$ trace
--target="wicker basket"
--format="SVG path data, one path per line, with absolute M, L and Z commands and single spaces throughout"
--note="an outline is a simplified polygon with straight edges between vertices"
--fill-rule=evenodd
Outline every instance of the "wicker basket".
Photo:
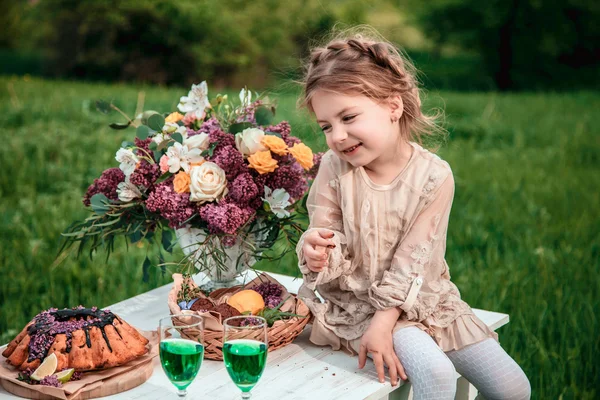
M 310 319 L 310 312 L 305 303 L 294 294 L 290 294 L 279 282 L 267 274 L 261 273 L 257 278 L 243 286 L 237 286 L 230 288 L 216 290 L 207 297 L 217 305 L 225 303 L 232 294 L 242 289 L 249 289 L 266 281 L 274 282 L 283 288 L 283 298 L 288 298 L 281 308 L 281 310 L 304 316 L 304 318 L 297 317 L 276 321 L 267 331 L 269 346 L 268 351 L 272 351 L 290 344 L 303 330 Z M 171 315 L 185 313 L 203 316 L 205 321 L 204 334 L 204 357 L 213 360 L 222 360 L 223 334 L 222 316 L 215 311 L 201 312 L 188 310 L 182 311 L 177 302 L 177 294 L 184 278 L 179 274 L 173 274 L 174 284 L 169 295 L 169 307 Z M 186 325 L 185 317 L 172 320 L 175 325 Z

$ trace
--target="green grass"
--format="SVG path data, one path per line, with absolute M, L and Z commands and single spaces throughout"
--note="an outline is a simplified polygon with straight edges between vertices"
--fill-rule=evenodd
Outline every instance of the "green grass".
M 534 399 L 593 399 L 600 396 L 600 326 L 596 312 L 600 308 L 599 293 L 600 239 L 600 113 L 600 93 L 531 94 L 461 93 L 431 93 L 425 107 L 444 106 L 451 139 L 439 153 L 453 166 L 456 182 L 456 195 L 450 223 L 447 256 L 453 278 L 467 302 L 474 307 L 508 313 L 512 322 L 499 331 L 502 346 L 519 362 L 532 382 Z M 95 258 L 70 258 L 54 270 L 50 268 L 56 255 L 60 234 L 71 220 L 87 216 L 80 200 L 86 188 L 105 169 L 116 165 L 114 154 L 122 139 L 133 137 L 133 131 L 112 131 L 106 126 L 118 116 L 107 117 L 94 111 L 90 105 L 96 98 L 112 99 L 131 115 L 140 87 L 0 78 L 0 305 L 0 343 L 8 341 L 33 315 L 48 307 L 68 307 L 80 304 L 106 306 L 170 281 L 170 277 L 152 269 L 149 282 L 142 282 L 141 264 L 149 248 L 120 245 L 107 263 L 102 253 Z M 316 148 L 323 149 L 324 142 L 304 114 L 295 112 L 293 94 L 281 95 L 279 117 L 291 120 L 294 132 Z M 146 109 L 172 110 L 185 90 L 146 87 Z M 288 274 L 296 273 L 291 258 L 278 265 L 259 266 Z

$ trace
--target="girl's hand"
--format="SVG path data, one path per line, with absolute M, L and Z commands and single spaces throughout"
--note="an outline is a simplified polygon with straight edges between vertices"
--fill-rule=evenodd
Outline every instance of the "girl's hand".
M 329 255 L 327 250 L 335 247 L 334 241 L 330 240 L 334 235 L 330 230 L 324 229 L 315 229 L 305 236 L 302 250 L 306 261 L 307 267 L 310 271 L 318 273 L 328 266 L 328 259 Z
M 363 336 L 361 340 L 359 356 L 359 367 L 361 370 L 365 366 L 368 353 L 371 353 L 378 377 L 381 383 L 385 383 L 385 375 L 384 366 L 388 367 L 390 379 L 392 386 L 398 385 L 398 376 L 404 380 L 408 379 L 402 365 L 393 348 L 392 329 L 399 315 L 398 310 L 392 309 L 384 311 L 377 311 L 369 327 Z

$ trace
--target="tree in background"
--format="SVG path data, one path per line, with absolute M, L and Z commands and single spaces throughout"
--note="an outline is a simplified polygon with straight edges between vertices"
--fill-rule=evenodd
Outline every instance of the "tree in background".
M 273 77 L 269 74 L 293 75 L 299 67 L 298 58 L 304 55 L 310 39 L 328 31 L 339 18 L 334 13 L 351 16 L 353 20 L 360 20 L 360 9 L 353 6 L 360 2 L 356 0 L 331 8 L 319 0 L 305 0 L 290 2 L 274 0 L 255 0 L 251 2 L 243 0 L 100 0 L 17 0 L 10 3 L 10 28 L 0 34 L 0 48 L 9 49 L 15 53 L 27 48 L 33 49 L 43 57 L 45 74 L 50 76 L 109 81 L 140 81 L 152 83 L 188 85 L 202 78 L 220 86 L 235 86 L 244 85 L 263 86 Z
M 429 38 L 439 46 L 451 44 L 480 54 L 488 74 L 493 77 L 499 90 L 517 89 L 570 88 L 574 84 L 589 86 L 600 83 L 597 72 L 600 62 L 600 3 L 592 0 L 492 0 L 487 1 L 471 0 L 432 0 L 425 2 L 414 2 L 410 0 L 399 0 L 398 5 L 412 8 L 417 14 L 417 21 Z

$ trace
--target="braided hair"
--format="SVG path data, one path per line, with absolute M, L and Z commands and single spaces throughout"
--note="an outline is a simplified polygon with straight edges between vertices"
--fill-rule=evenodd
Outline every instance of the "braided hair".
M 421 111 L 420 88 L 416 76 L 417 72 L 412 63 L 394 45 L 372 33 L 367 36 L 360 34 L 344 34 L 333 39 L 324 45 L 313 48 L 306 63 L 303 83 L 303 95 L 299 102 L 300 107 L 307 107 L 312 113 L 311 98 L 318 89 L 351 95 L 364 95 L 378 102 L 382 102 L 395 96 L 401 96 L 404 109 L 399 122 L 401 136 L 406 140 L 413 140 L 423 144 L 423 136 L 432 136 L 446 133 L 435 123 L 439 115 L 428 116 Z

